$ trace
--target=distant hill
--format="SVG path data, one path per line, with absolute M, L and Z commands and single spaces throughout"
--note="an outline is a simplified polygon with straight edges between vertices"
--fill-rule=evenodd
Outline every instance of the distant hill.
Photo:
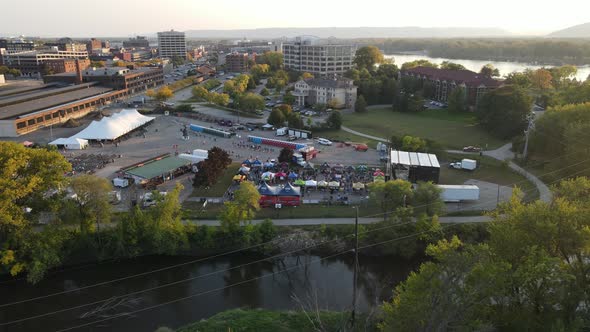
M 310 35 L 322 38 L 329 38 L 331 37 L 344 39 L 351 38 L 431 38 L 470 37 L 495 37 L 510 36 L 510 32 L 497 28 L 465 28 L 457 27 L 435 28 L 411 27 L 330 27 L 326 28 L 273 28 L 251 29 L 223 30 L 191 30 L 185 31 L 187 38 L 219 39 L 234 38 L 265 39 L 272 39 L 284 37 L 293 37 L 303 35 Z
M 590 38 L 590 22 L 582 24 L 573 26 L 562 30 L 556 31 L 548 35 L 548 37 L 565 38 Z

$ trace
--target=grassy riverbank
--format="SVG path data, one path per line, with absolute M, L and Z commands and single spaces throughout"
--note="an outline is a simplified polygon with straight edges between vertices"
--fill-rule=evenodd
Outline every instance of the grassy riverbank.
M 366 315 L 357 316 L 357 324 L 355 329 L 349 329 L 348 324 L 350 317 L 350 313 L 346 312 L 323 311 L 317 312 L 289 311 L 274 311 L 258 309 L 252 310 L 235 309 L 219 313 L 209 318 L 180 328 L 176 332 L 217 332 L 221 331 L 250 332 L 273 332 L 277 331 L 286 332 L 329 331 L 343 331 L 346 327 L 346 331 L 375 331 L 377 330 L 371 321 L 366 327 Z

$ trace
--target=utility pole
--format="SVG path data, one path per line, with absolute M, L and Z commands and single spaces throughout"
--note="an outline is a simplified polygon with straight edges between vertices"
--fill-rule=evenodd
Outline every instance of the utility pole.
M 355 222 L 355 239 L 354 258 L 354 262 L 353 285 L 353 297 L 351 317 L 351 327 L 354 328 L 355 322 L 356 303 L 357 295 L 358 271 L 358 246 L 359 242 L 358 235 L 358 206 L 355 206 L 356 211 Z
M 534 112 L 530 112 L 532 113 L 528 116 L 528 124 L 527 128 L 524 132 L 525 134 L 525 144 L 523 152 L 523 159 L 526 161 L 527 156 L 528 152 L 528 148 L 529 136 L 530 132 L 534 129 L 534 120 L 535 116 Z

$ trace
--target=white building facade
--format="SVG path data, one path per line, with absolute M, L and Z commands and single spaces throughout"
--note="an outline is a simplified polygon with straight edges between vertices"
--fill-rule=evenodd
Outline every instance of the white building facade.
M 297 106 L 301 106 L 319 104 L 332 104 L 337 108 L 353 108 L 357 97 L 357 87 L 354 85 L 353 80 L 341 77 L 330 79 L 325 78 L 300 80 L 295 83 L 295 89 L 291 94 L 296 97 Z
M 306 39 L 298 36 L 293 42 L 284 43 L 282 47 L 285 68 L 302 72 L 308 72 L 314 74 L 316 77 L 321 76 L 327 76 L 342 75 L 347 71 L 353 67 L 353 63 L 355 51 L 355 47 L 351 45 L 329 44 L 321 44 L 312 39 Z
M 172 30 L 171 31 L 159 32 L 157 33 L 158 39 L 158 50 L 160 58 L 172 58 L 176 56 L 186 59 L 186 54 L 187 50 L 186 43 L 185 33 Z

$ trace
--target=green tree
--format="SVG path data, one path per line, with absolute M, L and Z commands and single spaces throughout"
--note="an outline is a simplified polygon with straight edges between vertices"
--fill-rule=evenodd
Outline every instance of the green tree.
M 176 55 L 172 57 L 171 61 L 174 67 L 178 67 L 184 64 L 186 60 L 182 57 Z
M 500 75 L 500 73 L 498 69 L 496 68 L 491 64 L 485 64 L 480 70 L 480 74 L 486 77 L 490 78 L 495 77 L 499 77 Z
M 218 93 L 212 92 L 214 93 L 210 93 L 211 102 L 217 105 L 222 106 L 227 106 L 229 103 L 230 98 L 228 94 L 222 93 Z
M 222 230 L 228 232 L 232 232 L 238 229 L 241 224 L 250 222 L 254 218 L 255 214 L 260 208 L 259 203 L 260 195 L 257 189 L 252 182 L 245 181 L 240 184 L 238 189 L 234 191 L 234 195 L 232 200 L 224 203 L 224 209 L 219 216 Z
M 466 69 L 463 65 L 456 63 L 455 63 L 448 61 L 444 61 L 440 64 L 439 68 L 441 69 L 452 70 L 466 70 Z
M 70 185 L 75 196 L 74 200 L 78 206 L 79 214 L 80 232 L 85 233 L 93 231 L 97 231 L 97 237 L 100 247 L 100 225 L 110 222 L 112 210 L 109 201 L 109 194 L 112 189 L 112 185 L 107 179 L 98 177 L 93 175 L 80 175 L 75 177 L 71 180 Z M 93 229 L 92 225 L 96 226 Z
M 156 205 L 149 210 L 151 222 L 148 228 L 149 242 L 153 251 L 158 254 L 166 254 L 171 255 L 188 248 L 188 237 L 186 233 L 185 228 L 181 221 L 182 209 L 179 197 L 184 186 L 177 182 L 175 188 L 165 195 L 156 195 Z
M 265 97 L 269 95 L 270 93 L 268 89 L 267 88 L 263 88 L 260 93 L 261 96 L 265 96 Z
M 283 102 L 286 104 L 290 105 L 294 104 L 296 100 L 295 96 L 292 95 L 291 92 L 287 92 L 284 96 L 283 98 Z
M 425 140 L 418 137 L 414 137 L 407 135 L 402 138 L 401 143 L 401 150 L 413 152 L 424 152 L 427 146 L 427 142 Z
M 372 70 L 376 64 L 380 64 L 384 61 L 384 57 L 381 51 L 377 47 L 373 46 L 366 46 L 358 49 L 355 54 L 354 62 L 359 69 L 363 69 Z
M 531 83 L 530 77 L 527 73 L 519 72 L 513 72 L 509 74 L 506 77 L 505 83 L 519 86 L 521 88 L 526 88 L 530 87 Z
M 265 104 L 262 96 L 255 94 L 251 93 L 247 93 L 240 96 L 239 99 L 238 108 L 243 111 L 252 112 L 256 110 L 262 110 Z
M 441 198 L 442 189 L 441 189 L 436 185 L 431 182 L 419 182 L 417 187 L 414 191 L 413 196 L 412 203 L 411 203 L 415 211 L 419 213 L 424 213 L 429 216 L 440 215 L 444 210 L 445 205 Z
M 271 111 L 266 122 L 278 128 L 284 126 L 286 119 L 283 113 L 278 109 L 276 108 Z
M 266 64 L 270 67 L 270 71 L 275 71 L 280 70 L 283 66 L 283 54 L 280 52 L 274 52 L 268 51 L 263 54 L 264 55 L 258 56 L 257 55 L 256 61 L 260 64 Z
M 252 90 L 256 89 L 256 83 L 253 77 L 254 76 L 248 75 L 247 91 L 248 90 Z
M 283 116 L 284 116 L 286 120 L 287 118 L 292 112 L 292 107 L 289 105 L 285 104 L 281 104 L 277 106 L 272 109 L 277 109 L 282 112 Z
M 287 117 L 287 122 L 289 127 L 292 128 L 299 129 L 303 129 L 304 126 L 303 121 L 299 113 L 297 113 L 291 112 Z
M 367 104 L 364 97 L 361 95 L 359 96 L 358 96 L 355 102 L 355 106 L 354 108 L 355 112 L 357 112 L 362 113 L 367 112 Z
M 532 98 L 523 90 L 515 86 L 505 86 L 487 93 L 480 98 L 476 113 L 481 125 L 492 134 L 500 138 L 509 138 L 519 134 L 524 130 L 527 124 L 527 116 L 531 113 Z
M 374 182 L 369 185 L 370 193 L 370 200 L 375 204 L 379 206 L 384 214 L 384 220 L 388 219 L 386 215 L 396 209 L 405 207 L 406 203 L 412 200 L 412 186 L 410 182 L 398 179 L 396 180 L 392 180 L 385 182 Z
M 458 87 L 453 90 L 449 96 L 448 101 L 448 111 L 452 113 L 461 113 L 467 111 L 466 98 L 465 92 L 462 87 Z
M 342 116 L 340 111 L 334 110 L 329 116 L 326 120 L 326 126 L 331 129 L 338 130 L 341 128 L 342 124 Z
M 409 62 L 403 63 L 401 68 L 402 70 L 406 70 L 417 67 L 425 67 L 438 68 L 438 65 L 427 60 L 423 59 L 419 59 Z
M 90 63 L 90 67 L 102 68 L 105 67 L 105 62 L 103 61 L 91 61 Z

